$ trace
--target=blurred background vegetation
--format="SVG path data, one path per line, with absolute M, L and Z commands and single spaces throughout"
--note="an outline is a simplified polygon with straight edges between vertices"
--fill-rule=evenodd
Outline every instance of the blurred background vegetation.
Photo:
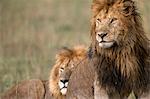
M 90 41 L 90 14 L 91 10 L 90 9 L 90 5 L 92 0 L 0 0 L 0 93 L 1 93 L 8 89 L 12 85 L 17 83 L 21 80 L 29 79 L 33 78 L 48 79 L 49 72 L 53 63 L 54 65 L 55 55 L 60 48 L 64 46 L 70 46 L 81 44 L 89 45 Z M 150 19 L 149 15 L 150 11 L 150 0 L 136 0 L 140 10 L 143 20 L 145 30 L 150 38 Z

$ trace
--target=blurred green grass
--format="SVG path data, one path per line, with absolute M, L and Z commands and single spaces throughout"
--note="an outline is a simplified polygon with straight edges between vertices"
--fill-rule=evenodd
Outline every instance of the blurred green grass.
M 0 93 L 1 93 L 8 89 L 12 85 L 17 83 L 21 80 L 35 78 L 48 79 L 49 71 L 51 67 L 54 63 L 54 59 L 55 55 L 59 49 L 63 46 L 71 46 L 81 44 L 89 45 L 90 41 L 90 5 L 92 0 L 0 0 L 0 58 Z M 150 5 L 149 7 L 150 1 L 148 0 L 142 0 L 144 1 L 137 0 L 144 22 L 144 27 L 147 33 L 150 33 L 150 27 L 149 29 L 150 22 L 150 18 L 148 14 L 150 13 Z M 150 38 L 150 34 L 149 35 Z

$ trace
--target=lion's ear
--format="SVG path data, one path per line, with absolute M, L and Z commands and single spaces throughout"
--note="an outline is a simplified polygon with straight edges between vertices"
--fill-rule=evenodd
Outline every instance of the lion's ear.
M 130 0 L 122 0 L 121 5 L 122 3 L 121 9 L 121 13 L 126 16 L 129 16 L 133 14 L 135 10 L 134 1 Z

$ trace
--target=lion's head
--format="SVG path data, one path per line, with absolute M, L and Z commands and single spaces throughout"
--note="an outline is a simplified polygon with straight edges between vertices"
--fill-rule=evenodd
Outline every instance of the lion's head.
M 50 75 L 49 82 L 49 86 L 50 90 L 54 96 L 58 98 L 62 97 L 66 94 L 67 90 L 68 82 L 71 74 L 74 67 L 79 64 L 81 60 L 83 60 L 86 56 L 86 48 L 83 46 L 77 46 L 72 49 L 65 48 L 60 51 L 56 56 L 56 62 L 54 66 L 52 68 Z
M 134 2 L 131 0 L 93 0 L 92 10 L 93 14 L 92 20 L 92 31 L 91 29 L 93 42 L 94 44 L 99 46 L 97 46 L 98 48 L 96 49 L 108 49 L 117 47 L 121 48 L 126 46 L 135 47 L 133 46 L 137 43 L 141 43 L 146 37 L 144 35 L 143 29 L 141 25 L 141 19 L 139 14 L 136 10 L 136 8 Z

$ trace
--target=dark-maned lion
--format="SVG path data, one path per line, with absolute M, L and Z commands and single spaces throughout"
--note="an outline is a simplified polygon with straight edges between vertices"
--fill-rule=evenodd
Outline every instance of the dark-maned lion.
M 67 95 L 67 99 L 94 99 L 92 98 L 99 99 L 123 99 L 128 97 L 131 92 L 134 92 L 137 98 L 142 99 L 150 99 L 150 51 L 148 46 L 150 45 L 149 41 L 146 36 L 141 23 L 141 19 L 140 15 L 137 11 L 137 9 L 135 6 L 135 2 L 131 0 L 93 0 L 92 9 L 93 14 L 91 22 L 91 33 L 92 41 L 91 48 L 89 52 L 89 59 L 84 60 L 73 72 L 70 78 L 69 82 Z

